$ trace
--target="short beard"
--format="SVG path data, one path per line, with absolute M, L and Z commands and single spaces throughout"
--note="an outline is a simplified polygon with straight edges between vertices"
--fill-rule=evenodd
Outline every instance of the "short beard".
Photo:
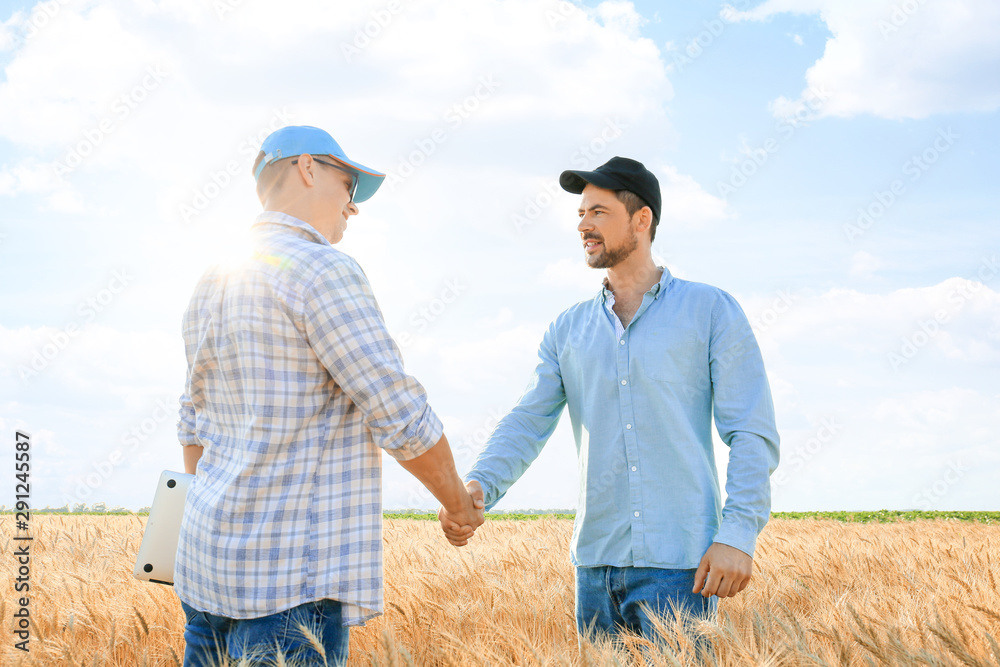
M 612 268 L 630 256 L 638 247 L 638 238 L 633 229 L 631 240 L 626 240 L 619 246 L 615 248 L 609 248 L 606 244 L 603 252 L 596 255 L 587 257 L 587 263 L 591 268 L 600 269 Z

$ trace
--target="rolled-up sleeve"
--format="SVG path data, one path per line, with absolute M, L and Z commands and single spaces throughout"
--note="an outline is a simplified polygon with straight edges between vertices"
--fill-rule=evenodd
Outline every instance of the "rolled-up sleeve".
M 187 389 L 180 398 L 179 419 L 177 423 L 178 433 L 178 440 L 182 446 L 202 445 L 196 435 L 195 428 L 195 411 Z
M 179 406 L 177 429 L 179 443 L 183 446 L 203 445 L 197 436 L 196 425 L 196 413 L 192 397 L 195 393 L 192 374 L 191 361 L 196 355 L 200 338 L 198 330 L 198 312 L 192 313 L 189 306 L 189 312 L 185 314 L 182 324 L 186 356 L 189 361 L 183 392 L 179 400 Z M 192 305 L 196 299 L 192 297 Z
M 773 403 L 761 353 L 747 318 L 738 304 L 730 295 L 723 293 L 713 309 L 710 344 L 710 365 L 715 421 L 720 437 L 730 449 L 726 487 L 727 497 L 722 513 L 722 523 L 714 541 L 732 546 L 753 557 L 756 540 L 769 518 L 771 503 L 769 478 L 777 466 L 779 458 L 779 436 L 776 428 Z
M 436 444 L 443 434 L 443 424 L 428 404 L 426 390 L 416 379 L 405 373 L 399 349 L 387 331 L 383 318 L 366 277 L 353 262 L 344 262 L 333 268 L 311 287 L 304 301 L 304 327 L 309 345 L 337 384 L 360 410 L 376 444 L 399 461 L 418 457 Z

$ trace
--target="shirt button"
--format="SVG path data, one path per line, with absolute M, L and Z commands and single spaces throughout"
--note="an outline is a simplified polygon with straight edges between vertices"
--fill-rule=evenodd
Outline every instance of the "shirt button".
M 626 427 L 626 429 L 630 430 L 632 429 L 632 425 L 631 424 L 627 424 Z
M 633 471 L 633 472 L 637 470 L 637 467 L 636 466 L 632 466 L 631 470 Z
M 620 345 L 624 346 L 625 344 L 625 340 L 623 339 L 620 340 Z
M 640 516 L 640 512 L 639 511 L 635 511 L 634 514 L 635 517 L 639 517 Z
M 623 380 L 625 379 L 621 380 L 621 384 L 623 385 L 627 385 L 627 380 Z

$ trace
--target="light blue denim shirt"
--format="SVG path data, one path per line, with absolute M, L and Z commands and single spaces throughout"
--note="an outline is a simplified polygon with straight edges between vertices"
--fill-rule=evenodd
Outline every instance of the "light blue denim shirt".
M 570 553 L 576 566 L 695 568 L 712 541 L 733 546 L 752 556 L 757 538 L 770 514 L 770 475 L 778 464 L 779 444 L 771 395 L 760 352 L 746 316 L 734 298 L 718 288 L 674 278 L 665 267 L 659 282 L 644 295 L 641 305 L 619 339 L 615 332 L 615 316 L 604 307 L 611 293 L 604 289 L 593 299 L 576 305 L 559 315 L 544 334 L 533 379 L 516 407 L 500 421 L 466 479 L 480 481 L 490 510 L 534 460 L 555 429 L 564 407 L 568 405 L 577 451 L 580 492 Z M 730 449 L 726 503 L 723 509 L 712 441 L 712 409 L 718 432 Z

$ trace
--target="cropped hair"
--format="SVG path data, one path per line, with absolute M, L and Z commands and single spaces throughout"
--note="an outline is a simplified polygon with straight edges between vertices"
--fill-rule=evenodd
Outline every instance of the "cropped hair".
M 643 199 L 631 191 L 625 190 L 617 190 L 615 193 L 619 201 L 625 205 L 627 212 L 631 218 L 637 212 L 648 205 Z M 650 227 L 650 242 L 654 241 L 658 220 L 657 216 L 654 213 Z
M 262 202 L 267 200 L 270 195 L 281 187 L 286 179 L 288 171 L 288 164 L 280 160 L 265 166 L 262 171 L 257 181 L 256 190 L 258 197 Z M 260 163 L 264 158 L 265 153 L 261 151 L 254 163 L 253 172 L 255 172 Z

